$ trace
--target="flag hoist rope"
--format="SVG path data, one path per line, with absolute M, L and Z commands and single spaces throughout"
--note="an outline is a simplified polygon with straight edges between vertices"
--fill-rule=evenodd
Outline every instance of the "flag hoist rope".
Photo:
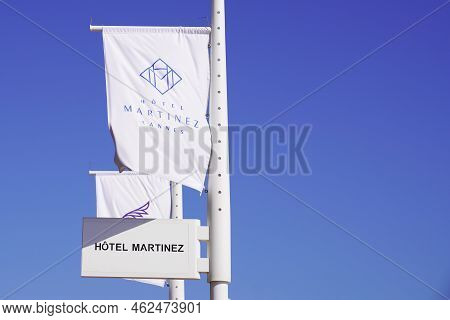
M 210 298 L 215 300 L 228 299 L 228 285 L 231 281 L 231 223 L 230 200 L 229 161 L 228 128 L 227 86 L 226 65 L 225 26 L 225 9 L 224 0 L 212 0 L 211 23 L 211 77 L 209 113 L 209 121 L 212 137 L 212 152 L 208 177 L 208 224 L 210 232 L 208 247 L 209 268 L 208 279 L 210 283 Z M 179 291 L 170 293 L 171 298 L 177 296 L 184 298 L 184 282 L 179 280 L 171 280 L 179 284 Z M 103 26 L 90 26 L 90 30 L 94 32 L 102 32 Z M 175 200 L 181 204 L 181 195 L 179 199 L 172 199 L 173 204 Z M 181 191 L 181 184 L 173 187 Z M 172 289 L 177 285 L 171 285 Z

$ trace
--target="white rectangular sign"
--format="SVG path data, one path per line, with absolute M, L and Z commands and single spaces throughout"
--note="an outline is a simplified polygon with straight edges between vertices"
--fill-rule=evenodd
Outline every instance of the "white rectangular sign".
M 200 246 L 199 239 L 206 240 L 207 236 L 207 227 L 200 227 L 200 220 L 144 219 L 84 218 L 83 222 L 82 277 L 103 277 L 173 279 L 200 279 L 200 272 L 207 272 L 207 259 L 200 259 Z

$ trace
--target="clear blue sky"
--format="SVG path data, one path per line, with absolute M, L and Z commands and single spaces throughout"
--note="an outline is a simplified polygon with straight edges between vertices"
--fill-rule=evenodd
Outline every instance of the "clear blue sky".
M 450 297 L 450 196 L 450 129 L 448 124 L 450 101 L 450 4 L 278 119 L 276 123 L 284 125 L 312 123 L 313 129 L 304 150 L 313 171 L 311 176 L 274 176 L 274 181 L 404 268 L 400 269 L 259 176 L 245 176 L 237 172 L 232 176 L 233 282 L 229 290 L 233 299 L 436 299 L 443 298 L 404 270 Z M 81 217 L 95 215 L 95 182 L 87 173 L 89 169 L 113 170 L 113 146 L 107 127 L 104 72 L 0 2 L 1 41 L 0 194 L 0 244 L 0 296 L 5 295 L 81 244 Z M 230 123 L 260 125 L 440 5 L 445 0 L 395 1 L 295 1 L 227 1 L 229 103 Z M 5 0 L 12 6 L 96 63 L 103 65 L 101 34 L 88 31 L 90 17 L 98 25 L 205 25 L 209 20 L 210 3 L 205 0 L 177 1 L 41 1 Z M 123 280 L 107 279 L 84 279 L 80 277 L 80 256 L 77 252 L 16 293 L 14 299 L 162 299 L 167 297 L 167 290 Z M 185 216 L 205 220 L 205 197 L 186 189 Z M 208 299 L 209 288 L 204 280 L 187 282 L 187 298 Z

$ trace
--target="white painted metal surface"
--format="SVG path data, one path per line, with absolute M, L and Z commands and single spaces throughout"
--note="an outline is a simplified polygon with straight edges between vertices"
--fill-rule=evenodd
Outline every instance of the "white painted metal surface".
M 87 277 L 151 278 L 160 279 L 200 279 L 199 264 L 200 255 L 198 249 L 200 245 L 197 232 L 206 227 L 200 227 L 200 221 L 185 219 L 181 220 L 173 219 L 124 219 L 102 218 L 83 218 L 83 227 L 82 270 L 82 276 Z M 203 263 L 200 263 L 200 268 L 204 268 Z
M 171 197 L 172 201 L 171 202 L 172 206 L 171 211 L 171 219 L 183 219 L 183 206 L 182 185 L 177 183 L 171 182 Z M 169 300 L 185 300 L 185 284 L 184 280 L 172 279 L 174 280 L 169 280 Z
M 210 293 L 211 299 L 228 299 L 228 285 L 231 281 L 231 230 L 229 166 L 228 123 L 227 90 L 225 33 L 225 11 L 224 0 L 212 0 L 211 52 L 211 71 L 210 118 L 210 125 L 212 132 L 212 154 L 210 165 L 208 188 L 208 224 L 210 228 L 210 240 L 208 246 L 208 255 L 210 259 L 210 271 L 207 278 L 210 283 Z
M 171 29 L 186 28 L 190 29 L 201 30 L 205 32 L 209 32 L 212 30 L 208 27 L 184 27 L 178 26 L 180 27 L 166 26 L 157 26 L 159 27 L 153 26 L 155 27 L 147 26 L 135 26 L 135 28 L 140 28 L 153 29 L 151 28 L 158 29 Z M 105 26 L 100 26 L 90 25 L 90 31 L 93 32 L 102 32 L 104 27 Z M 120 26 L 107 26 L 109 27 L 116 28 L 120 28 Z
M 131 171 L 125 171 L 121 172 L 117 171 L 89 171 L 89 175 L 115 175 L 119 174 L 124 175 L 139 175 L 142 173 Z
M 103 26 L 96 26 L 90 25 L 90 31 L 93 32 L 102 32 L 103 30 Z

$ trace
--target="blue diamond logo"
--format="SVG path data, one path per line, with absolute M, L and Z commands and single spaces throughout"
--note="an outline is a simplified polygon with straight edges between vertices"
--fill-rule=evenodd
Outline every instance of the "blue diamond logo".
M 140 76 L 150 83 L 152 86 L 162 94 L 164 94 L 171 89 L 178 83 L 183 79 L 167 64 L 161 59 L 158 59 L 155 63 L 141 73 Z

